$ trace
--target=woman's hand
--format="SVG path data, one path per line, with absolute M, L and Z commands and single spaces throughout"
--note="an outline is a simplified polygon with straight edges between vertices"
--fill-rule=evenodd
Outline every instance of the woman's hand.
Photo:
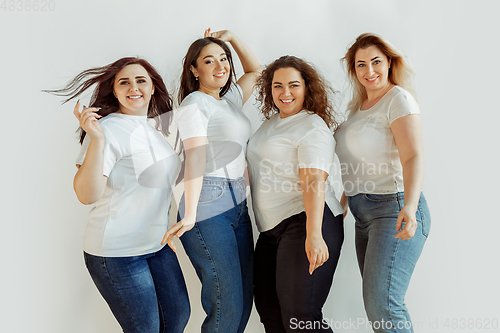
M 170 248 L 176 253 L 176 249 L 173 243 L 173 239 L 175 236 L 180 237 L 186 232 L 190 230 L 194 227 L 195 223 L 195 218 L 190 216 L 186 216 L 185 218 L 178 222 L 169 229 L 165 234 L 161 243 L 162 245 L 167 243 Z
M 315 234 L 306 236 L 305 249 L 308 259 L 310 263 L 309 270 L 309 274 L 313 275 L 312 274 L 314 270 L 322 265 L 327 261 L 329 257 L 329 253 L 328 248 L 321 234 Z
M 79 121 L 81 128 L 89 135 L 91 139 L 96 140 L 103 140 L 104 138 L 103 132 L 98 119 L 102 117 L 96 113 L 100 108 L 91 107 L 93 108 L 87 108 L 84 106 L 82 112 L 79 111 L 80 105 L 80 101 L 78 101 L 74 109 L 74 115 Z
M 205 30 L 204 35 L 205 39 L 207 37 L 212 37 L 220 39 L 225 42 L 231 42 L 231 41 L 233 37 L 234 36 L 232 32 L 228 30 L 222 30 L 215 32 L 211 32 L 211 29 L 209 28 Z
M 407 240 L 413 237 L 418 226 L 416 219 L 416 208 L 409 207 L 407 204 L 401 210 L 398 216 L 396 227 L 396 231 L 400 231 L 395 235 L 395 238 L 399 238 L 403 240 Z M 405 224 L 404 228 L 401 230 L 403 221 Z

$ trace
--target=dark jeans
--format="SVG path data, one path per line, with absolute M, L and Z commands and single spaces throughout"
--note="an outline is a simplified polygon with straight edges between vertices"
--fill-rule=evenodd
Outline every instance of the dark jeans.
M 165 246 L 158 252 L 145 255 L 126 257 L 100 257 L 84 253 L 85 262 L 89 272 L 96 286 L 108 305 L 125 333 L 179 333 L 183 332 L 190 316 L 190 306 L 186 286 L 176 255 L 169 247 Z
M 344 237 L 343 220 L 342 215 L 334 216 L 325 203 L 322 228 L 323 237 L 328 247 L 329 253 L 329 259 L 321 266 L 314 271 L 312 275 L 309 274 L 309 263 L 305 250 L 306 228 L 306 216 L 305 212 L 287 218 L 274 228 L 268 231 L 260 233 L 255 252 L 254 281 L 255 305 L 266 331 L 270 333 L 293 332 L 332 332 L 327 321 L 323 322 L 322 308 L 326 300 L 333 281 L 333 277 L 339 258 Z

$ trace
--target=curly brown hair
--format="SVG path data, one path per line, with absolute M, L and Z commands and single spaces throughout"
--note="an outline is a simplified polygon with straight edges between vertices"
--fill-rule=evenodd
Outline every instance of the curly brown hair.
M 272 84 L 275 71 L 282 68 L 293 68 L 300 72 L 306 86 L 306 91 L 303 106 L 309 113 L 318 115 L 324 120 L 328 127 L 335 129 L 339 126 L 335 118 L 336 113 L 332 104 L 332 98 L 335 92 L 328 84 L 322 75 L 320 75 L 314 66 L 297 57 L 288 55 L 283 56 L 266 66 L 259 77 L 256 84 L 258 91 L 256 99 L 260 105 L 261 112 L 266 119 L 270 119 L 270 117 L 279 111 L 273 100 L 272 93 Z

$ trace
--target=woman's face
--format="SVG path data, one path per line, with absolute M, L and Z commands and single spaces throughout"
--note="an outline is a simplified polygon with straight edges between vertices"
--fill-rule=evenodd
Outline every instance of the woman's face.
M 274 72 L 272 83 L 272 93 L 273 101 L 279 110 L 281 118 L 285 118 L 293 115 L 302 110 L 306 91 L 306 86 L 301 74 L 297 69 L 290 67 L 286 68 L 280 68 Z
M 216 43 L 211 43 L 203 48 L 197 60 L 196 61 L 197 67 L 191 66 L 191 70 L 194 76 L 198 78 L 200 85 L 200 91 L 217 91 L 221 88 L 224 87 L 228 80 L 230 75 L 230 63 L 224 50 Z
M 132 64 L 125 67 L 116 74 L 113 88 L 114 94 L 118 100 L 120 105 L 120 111 L 125 114 L 136 115 L 147 115 L 150 99 L 154 92 L 154 87 L 151 79 L 145 68 L 138 64 Z
M 385 54 L 381 52 L 377 46 L 372 45 L 364 49 L 359 49 L 355 55 L 355 68 L 358 81 L 365 87 L 368 93 L 386 89 L 389 83 L 388 76 L 390 66 L 390 62 Z

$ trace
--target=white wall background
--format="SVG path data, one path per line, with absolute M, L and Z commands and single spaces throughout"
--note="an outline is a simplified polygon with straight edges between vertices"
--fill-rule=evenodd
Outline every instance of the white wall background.
M 371 31 L 384 36 L 409 56 L 418 74 L 417 85 L 424 129 L 426 168 L 425 191 L 433 217 L 432 231 L 413 277 L 407 296 L 407 303 L 418 332 L 481 332 L 489 324 L 487 332 L 500 331 L 492 328 L 500 319 L 497 239 L 500 232 L 498 213 L 498 152 L 500 111 L 497 100 L 499 89 L 499 2 L 495 0 L 345 1 L 336 0 L 282 1 L 264 0 L 215 2 L 195 0 L 185 1 L 99 1 L 53 0 L 45 11 L 34 11 L 34 1 L 29 1 L 0 1 L 1 78 L 0 83 L 2 120 L 0 124 L 1 164 L 1 210 L 2 228 L 0 244 L 2 254 L 0 332 L 78 333 L 82 332 L 109 333 L 121 331 L 92 282 L 84 266 L 81 247 L 83 233 L 89 209 L 78 202 L 72 188 L 75 157 L 79 148 L 75 133 L 77 122 L 72 113 L 73 105 L 60 106 L 61 100 L 40 90 L 61 87 L 82 70 L 106 64 L 124 56 L 138 55 L 146 58 L 158 69 L 171 89 L 175 88 L 180 72 L 181 60 L 191 42 L 202 35 L 205 28 L 233 30 L 252 48 L 263 65 L 285 54 L 297 55 L 314 63 L 338 91 L 345 91 L 344 74 L 339 62 L 349 44 L 362 32 Z M 349 328 L 348 323 L 365 319 L 353 241 L 353 219 L 350 215 L 345 222 L 346 238 L 332 289 L 323 311 L 326 317 L 345 327 L 335 332 L 370 332 L 365 327 Z M 192 315 L 186 332 L 197 332 L 204 316 L 199 299 L 200 285 L 185 254 L 180 250 L 179 256 L 191 297 Z M 254 310 L 246 332 L 264 332 Z M 250 102 L 244 109 L 257 127 L 259 118 Z

